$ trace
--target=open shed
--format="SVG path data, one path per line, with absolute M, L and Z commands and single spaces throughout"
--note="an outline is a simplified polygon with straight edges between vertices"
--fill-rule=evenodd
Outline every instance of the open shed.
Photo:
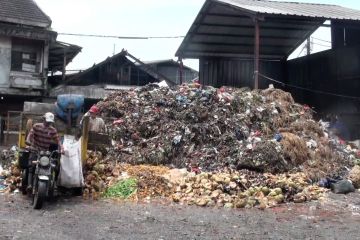
M 297 101 L 305 103 L 315 107 L 316 111 L 326 113 L 337 113 L 350 119 L 355 128 L 360 129 L 360 66 L 360 11 L 335 5 L 259 0 L 207 0 L 204 4 L 190 29 L 176 53 L 179 58 L 192 58 L 199 59 L 199 79 L 202 84 L 216 86 L 229 86 L 259 88 L 267 88 L 269 84 L 273 84 L 292 93 Z M 323 52 L 288 61 L 288 56 L 313 34 L 320 27 L 329 27 L 331 31 L 331 49 Z M 359 130 L 356 137 L 360 137 Z

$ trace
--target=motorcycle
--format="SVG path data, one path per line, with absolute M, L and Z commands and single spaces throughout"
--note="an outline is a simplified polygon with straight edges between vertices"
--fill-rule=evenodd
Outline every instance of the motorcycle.
M 22 174 L 22 183 L 21 190 L 23 194 L 28 194 L 28 185 L 30 180 L 33 186 L 31 190 L 32 203 L 33 209 L 41 209 L 44 201 L 47 199 L 53 199 L 54 195 L 55 187 L 58 175 L 59 169 L 59 158 L 60 156 L 59 151 L 55 150 L 51 151 L 37 151 L 33 149 L 29 151 L 23 151 L 20 155 L 19 159 L 20 165 L 23 169 Z M 29 174 L 31 174 L 31 179 L 29 179 Z M 28 160 L 30 156 L 32 159 Z M 26 161 L 26 157 L 28 158 Z

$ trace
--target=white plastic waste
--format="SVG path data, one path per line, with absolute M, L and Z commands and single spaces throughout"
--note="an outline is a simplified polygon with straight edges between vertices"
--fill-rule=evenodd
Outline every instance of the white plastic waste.
M 60 164 L 60 172 L 58 181 L 58 185 L 63 187 L 70 188 L 75 188 L 84 186 L 84 181 L 82 168 L 81 153 L 81 139 L 77 141 L 71 136 L 65 135 L 63 144 L 65 153 L 61 155 Z

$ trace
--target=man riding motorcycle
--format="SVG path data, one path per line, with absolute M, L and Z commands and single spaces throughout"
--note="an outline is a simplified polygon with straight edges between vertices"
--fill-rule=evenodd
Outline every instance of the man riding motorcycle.
M 60 147 L 61 152 L 63 152 L 63 147 L 60 141 L 59 135 L 55 127 L 52 126 L 55 121 L 54 113 L 48 112 L 43 115 L 43 122 L 41 123 L 34 124 L 29 133 L 26 140 L 26 144 L 30 146 L 30 147 L 39 151 L 48 151 L 51 145 L 56 144 Z M 32 187 L 32 177 L 34 172 L 34 168 L 32 167 L 31 162 L 36 159 L 36 154 L 31 153 L 29 159 L 30 167 L 28 177 L 28 191 L 31 191 Z

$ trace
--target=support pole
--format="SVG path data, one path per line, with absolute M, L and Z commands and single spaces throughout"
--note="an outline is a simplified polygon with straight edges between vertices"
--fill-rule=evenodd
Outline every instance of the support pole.
M 63 84 L 65 82 L 66 74 L 66 60 L 67 62 L 66 55 L 66 50 L 64 50 L 63 61 L 62 77 Z
M 180 59 L 178 60 L 180 64 L 179 70 L 180 74 L 180 86 L 182 84 L 184 80 L 183 77 L 183 63 L 182 58 L 178 58 Z
M 6 125 L 7 131 L 5 141 L 5 145 L 7 145 L 9 141 L 10 124 L 10 113 L 8 110 L 7 114 L 7 118 Z
M 256 17 L 255 20 L 255 46 L 254 51 L 255 49 L 254 56 L 254 89 L 258 89 L 259 87 L 259 56 L 260 34 L 259 25 L 259 21 Z
M 88 141 L 89 137 L 89 116 L 84 116 L 82 124 L 82 130 L 81 147 L 81 158 L 83 165 L 85 165 L 87 158 Z

